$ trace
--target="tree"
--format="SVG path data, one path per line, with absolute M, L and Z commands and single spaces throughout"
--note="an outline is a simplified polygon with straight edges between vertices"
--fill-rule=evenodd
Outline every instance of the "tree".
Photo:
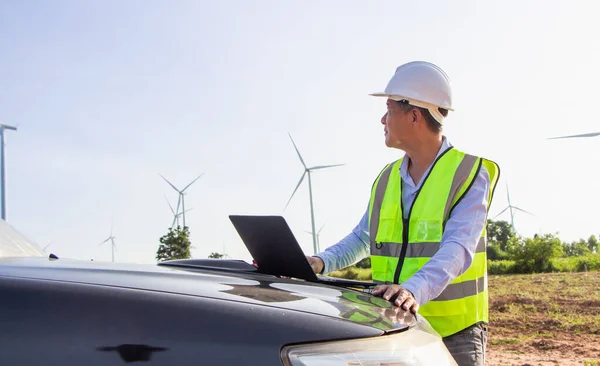
M 225 256 L 226 255 L 215 252 L 212 252 L 208 257 L 208 258 L 215 259 L 221 259 L 225 257 Z
M 545 235 L 528 238 L 516 242 L 512 241 L 508 244 L 513 246 L 509 247 L 509 251 L 518 268 L 524 273 L 539 272 L 545 272 L 550 270 L 551 264 L 550 259 L 563 256 L 563 245 L 559 238 L 551 234 L 545 234 Z
M 582 239 L 578 240 L 580 241 L 575 242 L 572 244 L 573 254 L 575 256 L 583 256 L 587 255 L 591 253 L 591 251 L 586 241 Z
M 158 249 L 156 258 L 158 261 L 162 261 L 176 259 L 186 259 L 191 258 L 191 244 L 189 238 L 189 230 L 187 226 L 182 227 L 178 226 L 176 229 L 170 228 L 167 234 L 160 238 L 160 244 Z
M 599 242 L 597 238 L 593 235 L 591 235 L 588 239 L 587 241 L 588 247 L 592 253 L 598 253 L 599 247 Z
M 515 237 L 515 234 L 512 229 L 510 225 L 507 221 L 498 221 L 488 220 L 486 229 L 487 235 L 488 244 L 492 245 L 493 244 L 497 245 L 501 251 L 506 251 L 510 239 Z
M 563 243 L 563 249 L 565 256 L 569 257 L 572 256 L 584 256 L 588 255 L 597 251 L 597 239 L 592 235 L 587 241 L 583 239 L 574 242 L 568 243 Z

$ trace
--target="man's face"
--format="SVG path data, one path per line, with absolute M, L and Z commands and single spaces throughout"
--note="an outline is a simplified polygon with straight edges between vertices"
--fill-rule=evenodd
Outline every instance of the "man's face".
M 386 103 L 387 105 L 387 111 L 382 117 L 381 122 L 384 126 L 385 140 L 386 146 L 394 148 L 402 148 L 403 145 L 412 138 L 413 130 L 412 126 L 413 116 L 412 110 L 405 112 L 399 104 L 395 101 L 388 99 Z

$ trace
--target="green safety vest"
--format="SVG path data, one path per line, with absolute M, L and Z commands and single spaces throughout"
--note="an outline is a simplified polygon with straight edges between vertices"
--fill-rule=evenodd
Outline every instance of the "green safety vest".
M 439 249 L 446 222 L 449 218 L 453 209 L 471 187 L 482 166 L 486 168 L 490 178 L 488 209 L 491 203 L 499 175 L 499 168 L 497 164 L 489 160 L 464 153 L 451 147 L 438 156 L 418 192 L 406 219 L 403 218 L 402 189 L 400 170 L 402 159 L 387 165 L 373 184 L 369 208 L 370 249 L 373 281 L 380 283 L 390 283 L 401 284 L 415 274 Z M 479 322 L 488 322 L 487 262 L 486 253 L 486 230 L 484 226 L 471 266 L 461 275 L 455 278 L 442 292 L 438 297 L 420 307 L 419 312 L 443 338 Z

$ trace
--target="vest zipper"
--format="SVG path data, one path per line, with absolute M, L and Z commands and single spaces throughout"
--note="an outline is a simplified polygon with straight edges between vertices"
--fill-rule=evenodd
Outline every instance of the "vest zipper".
M 405 258 L 408 245 L 408 237 L 409 239 L 408 230 L 409 230 L 408 219 L 403 218 L 403 238 L 402 247 L 400 255 L 398 264 L 394 275 L 394 279 L 393 284 L 399 284 L 399 278 L 403 264 Z

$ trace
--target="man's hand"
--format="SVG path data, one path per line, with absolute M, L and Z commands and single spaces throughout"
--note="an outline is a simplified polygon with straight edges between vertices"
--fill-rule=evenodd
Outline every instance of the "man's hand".
M 307 260 L 311 266 L 314 273 L 318 274 L 321 273 L 324 267 L 324 263 L 322 259 L 318 257 L 308 256 L 306 256 Z
M 395 299 L 394 304 L 402 308 L 407 311 L 410 310 L 413 314 L 417 313 L 419 306 L 415 299 L 413 294 L 409 290 L 399 285 L 393 284 L 391 285 L 381 285 L 376 287 L 373 291 L 373 295 L 380 296 L 389 301 Z

